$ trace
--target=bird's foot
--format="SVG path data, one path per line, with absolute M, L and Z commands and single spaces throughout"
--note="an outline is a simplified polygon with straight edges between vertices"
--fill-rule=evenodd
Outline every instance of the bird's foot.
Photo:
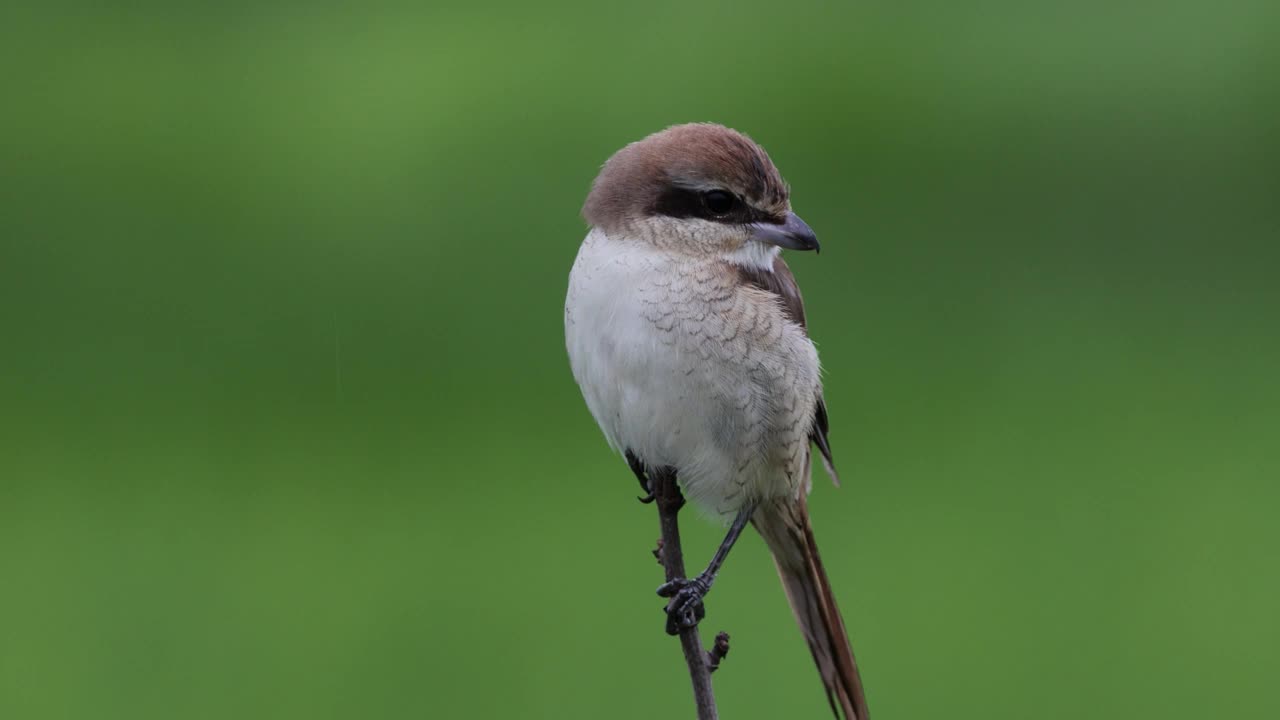
M 667 615 L 666 632 L 670 635 L 676 635 L 683 629 L 695 627 L 705 616 L 704 597 L 709 591 L 712 582 L 701 573 L 695 579 L 678 578 L 664 584 L 657 589 L 657 595 L 670 598 L 665 610 Z
M 635 475 L 645 495 L 637 498 L 642 504 L 649 504 L 655 501 L 656 497 L 652 490 L 652 485 L 645 468 L 644 464 L 628 449 L 625 454 L 627 462 Z

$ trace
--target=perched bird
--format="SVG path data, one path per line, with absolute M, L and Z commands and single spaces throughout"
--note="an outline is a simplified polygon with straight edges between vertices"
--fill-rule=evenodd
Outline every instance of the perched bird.
M 700 507 L 731 522 L 728 534 L 708 569 L 692 580 L 680 580 L 659 590 L 668 597 L 668 632 L 698 622 L 702 601 L 732 544 L 749 521 L 767 541 L 790 604 L 816 662 L 834 712 L 851 720 L 867 720 L 867 707 L 851 647 L 814 539 L 806 502 L 810 485 L 811 445 L 817 447 L 829 475 L 838 483 L 832 463 L 817 352 L 807 333 L 803 303 L 795 278 L 780 255 L 781 249 L 819 250 L 816 234 L 791 210 L 789 188 L 764 150 L 744 134 L 714 123 L 673 126 L 622 148 L 607 161 L 593 183 L 582 212 L 590 227 L 571 271 L 565 310 L 566 342 L 572 370 L 592 414 L 614 449 L 625 455 L 643 484 L 645 468 L 673 470 L 684 493 Z

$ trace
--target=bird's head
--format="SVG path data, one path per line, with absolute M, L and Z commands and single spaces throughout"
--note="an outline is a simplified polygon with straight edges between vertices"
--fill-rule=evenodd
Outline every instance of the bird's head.
M 744 134 L 720 125 L 701 123 L 674 126 L 623 147 L 606 162 L 593 184 L 582 211 L 588 223 L 613 236 L 654 244 L 667 251 L 701 257 L 718 256 L 746 265 L 770 265 L 779 248 L 816 251 L 820 246 L 811 228 L 791 211 L 788 187 L 764 149 Z

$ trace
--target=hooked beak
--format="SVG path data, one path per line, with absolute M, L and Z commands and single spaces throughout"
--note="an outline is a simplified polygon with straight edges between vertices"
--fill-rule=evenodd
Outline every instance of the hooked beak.
M 820 251 L 820 245 L 812 229 L 793 212 L 788 212 L 782 224 L 766 223 L 754 223 L 750 225 L 752 239 L 760 242 L 794 250 L 809 250 Z

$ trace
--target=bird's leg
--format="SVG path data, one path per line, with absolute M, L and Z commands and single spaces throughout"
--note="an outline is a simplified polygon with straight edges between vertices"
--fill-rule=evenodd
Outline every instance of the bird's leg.
M 683 578 L 674 579 L 660 586 L 657 591 L 658 596 L 671 598 L 666 608 L 667 618 L 666 632 L 671 635 L 676 635 L 681 627 L 693 627 L 706 615 L 702 600 L 709 591 L 729 552 L 750 520 L 757 505 L 753 500 L 739 510 L 724 539 L 705 570 L 692 580 Z
M 637 498 L 642 504 L 649 504 L 655 501 L 655 497 L 645 470 L 644 464 L 629 449 L 625 453 L 626 459 L 631 469 L 637 478 L 645 495 Z

